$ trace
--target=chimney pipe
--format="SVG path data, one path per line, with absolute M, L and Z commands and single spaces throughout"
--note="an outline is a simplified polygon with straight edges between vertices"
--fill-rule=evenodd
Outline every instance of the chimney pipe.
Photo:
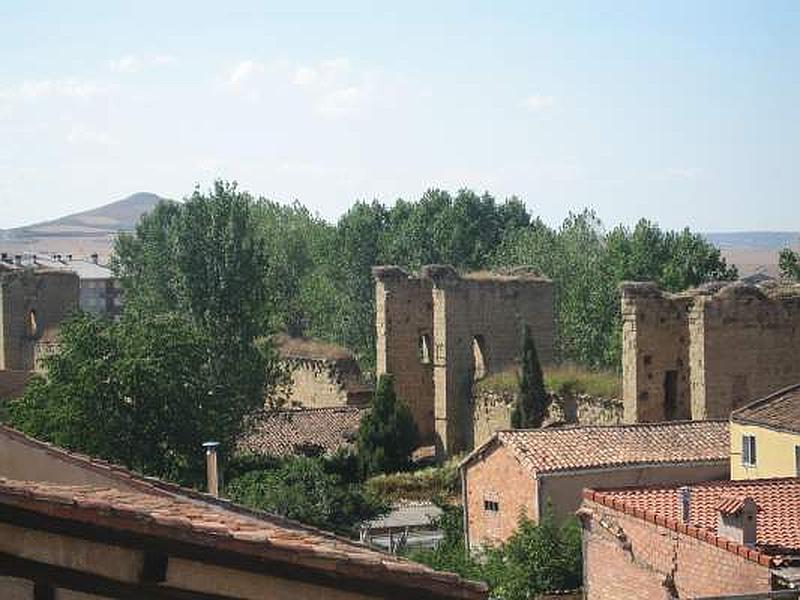
M 98 254 L 96 253 L 92 253 L 90 257 L 92 262 L 95 264 L 98 264 L 99 258 Z
M 683 486 L 678 488 L 678 499 L 681 518 L 684 523 L 688 523 L 690 516 L 691 494 L 691 488 L 688 486 Z
M 21 266 L 22 264 L 22 255 L 18 254 L 14 256 L 14 264 L 17 266 Z
M 208 493 L 218 498 L 219 492 L 219 482 L 217 462 L 217 449 L 220 443 L 213 441 L 202 443 L 206 451 L 206 457 Z

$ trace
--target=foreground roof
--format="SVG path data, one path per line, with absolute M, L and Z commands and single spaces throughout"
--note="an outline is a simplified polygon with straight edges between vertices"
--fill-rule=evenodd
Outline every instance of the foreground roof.
M 584 490 L 584 498 L 598 502 L 608 507 L 712 543 L 717 543 L 717 515 L 720 510 L 729 512 L 748 498 L 754 500 L 759 509 L 757 519 L 756 554 L 748 555 L 745 548 L 745 557 L 770 565 L 776 555 L 800 553 L 800 478 L 723 481 L 706 482 L 684 486 L 653 486 L 642 488 L 625 488 L 606 490 Z M 690 508 L 688 523 L 682 523 L 678 495 L 679 487 L 689 487 Z M 735 552 L 739 552 L 739 544 L 716 544 Z
M 68 486 L 49 483 L 17 481 L 0 478 L 0 505 L 88 526 L 99 526 L 109 531 L 177 541 L 211 549 L 284 564 L 287 570 L 303 568 L 365 582 L 377 582 L 388 587 L 403 587 L 412 598 L 415 592 L 436 594 L 441 597 L 469 599 L 487 597 L 485 584 L 465 581 L 455 574 L 437 572 L 427 567 L 370 549 L 360 544 L 282 519 L 265 515 L 238 514 L 220 507 L 186 498 L 161 496 L 132 492 L 124 492 L 103 486 Z
M 331 407 L 293 410 L 265 411 L 254 418 L 250 432 L 239 443 L 238 450 L 242 452 L 280 457 L 302 453 L 306 449 L 315 448 L 326 454 L 335 453 L 338 449 L 351 447 L 366 409 L 354 407 Z
M 508 448 L 522 465 L 533 473 L 559 472 L 641 464 L 662 464 L 719 461 L 729 461 L 729 430 L 727 421 L 682 421 L 612 426 L 581 426 L 524 430 L 501 430 L 467 457 L 462 464 L 463 467 L 499 444 Z
M 786 388 L 755 401 L 731 413 L 731 420 L 738 423 L 761 425 L 771 428 L 800 434 L 800 383 Z

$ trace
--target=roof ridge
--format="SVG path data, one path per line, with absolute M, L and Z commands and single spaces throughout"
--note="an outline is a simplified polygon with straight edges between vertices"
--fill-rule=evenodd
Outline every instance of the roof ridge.
M 692 425 L 699 426 L 707 424 L 723 424 L 728 423 L 728 419 L 697 419 L 675 420 L 632 423 L 608 424 L 571 424 L 555 427 L 526 428 L 524 429 L 506 428 L 496 430 L 496 433 L 505 434 L 532 433 L 541 433 L 571 430 L 584 429 L 605 430 L 635 428 L 662 427 L 666 427 L 682 425 Z

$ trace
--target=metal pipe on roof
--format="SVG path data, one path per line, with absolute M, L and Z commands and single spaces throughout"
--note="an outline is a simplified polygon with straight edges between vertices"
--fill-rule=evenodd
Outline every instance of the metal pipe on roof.
M 207 481 L 208 493 L 215 497 L 219 497 L 219 481 L 217 461 L 217 450 L 220 443 L 213 441 L 209 441 L 202 444 L 206 451 Z

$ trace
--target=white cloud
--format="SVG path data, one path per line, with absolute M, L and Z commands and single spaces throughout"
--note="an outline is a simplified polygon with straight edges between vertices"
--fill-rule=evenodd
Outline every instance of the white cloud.
M 76 126 L 71 129 L 67 137 L 67 141 L 71 144 L 78 145 L 111 146 L 117 143 L 111 136 L 104 132 L 94 130 L 90 128 L 80 126 Z
M 345 88 L 334 90 L 324 94 L 316 101 L 315 107 L 317 112 L 322 115 L 333 117 L 345 116 L 357 113 L 362 106 L 366 98 L 366 94 L 365 90 L 356 86 L 351 86 Z
M 555 104 L 555 98 L 552 96 L 535 94 L 527 97 L 523 100 L 523 107 L 532 112 L 540 112 L 552 108 Z
M 161 66 L 171 64 L 176 60 L 174 56 L 166 54 L 158 54 L 154 55 L 141 56 L 131 55 L 127 55 L 120 58 L 108 61 L 108 65 L 111 71 L 118 73 L 136 73 L 141 71 L 146 68 L 154 66 Z
M 84 99 L 101 94 L 105 90 L 94 82 L 69 79 L 63 80 L 27 80 L 16 86 L 0 90 L 0 99 L 15 100 L 30 100 L 49 97 Z
M 228 78 L 228 84 L 232 87 L 239 88 L 246 84 L 264 71 L 264 66 L 262 63 L 249 59 L 240 62 L 233 68 Z
M 292 81 L 297 86 L 310 88 L 314 87 L 319 88 L 329 88 L 337 85 L 353 71 L 349 60 L 345 58 L 335 58 L 320 61 L 314 65 L 300 65 L 294 70 Z

